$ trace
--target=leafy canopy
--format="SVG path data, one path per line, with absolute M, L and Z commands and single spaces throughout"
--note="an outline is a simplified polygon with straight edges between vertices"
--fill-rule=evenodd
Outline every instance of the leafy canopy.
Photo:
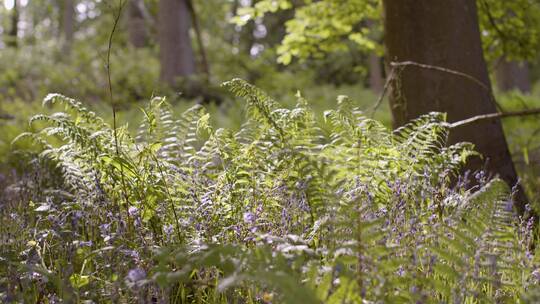
M 371 51 L 376 50 L 382 54 L 381 40 L 382 24 L 382 1 L 376 0 L 357 0 L 347 1 L 337 0 L 305 1 L 301 4 L 288 0 L 263 0 L 257 2 L 253 5 L 239 9 L 237 17 L 232 20 L 241 26 L 251 19 L 263 18 L 265 14 L 274 13 L 279 10 L 294 9 L 294 18 L 290 19 L 286 24 L 287 33 L 278 49 L 279 56 L 278 61 L 284 64 L 289 64 L 293 58 L 305 59 L 311 57 L 319 58 L 328 53 L 349 49 L 351 41 L 362 51 Z M 490 0 L 477 0 L 484 50 L 488 60 L 495 60 L 504 56 L 511 60 L 523 60 L 534 59 L 540 47 L 540 3 L 535 0 L 520 0 L 512 1 Z

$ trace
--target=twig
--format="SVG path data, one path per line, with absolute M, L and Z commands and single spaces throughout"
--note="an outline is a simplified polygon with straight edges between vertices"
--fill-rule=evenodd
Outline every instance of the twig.
M 448 124 L 450 129 L 455 128 L 465 125 L 480 121 L 487 120 L 509 117 L 515 117 L 531 115 L 540 115 L 540 108 L 536 108 L 534 109 L 530 109 L 518 111 L 505 112 L 485 114 L 476 116 L 463 120 Z
M 390 73 L 387 79 L 383 90 L 375 104 L 372 110 L 371 116 L 373 116 L 378 108 L 382 102 L 390 86 L 390 84 L 395 76 L 395 68 L 402 68 L 412 66 L 447 73 L 465 78 L 473 82 L 479 86 L 487 92 L 491 101 L 498 107 L 501 112 L 505 110 L 497 103 L 492 91 L 486 84 L 474 77 L 468 74 L 458 71 L 438 66 L 424 64 L 412 61 L 404 61 L 402 62 L 390 62 Z
M 371 110 L 370 117 L 374 118 L 373 117 L 375 113 L 378 109 L 380 105 L 381 105 L 385 95 L 389 88 L 391 82 L 395 76 L 395 69 L 393 68 L 392 67 L 388 76 L 382 91 L 377 100 L 375 104 L 372 108 Z
M 124 4 L 123 0 L 120 0 L 118 12 L 115 18 L 111 32 L 109 36 L 108 43 L 107 55 L 106 60 L 106 67 L 108 80 L 109 96 L 112 107 L 113 117 L 113 127 L 114 131 L 115 147 L 117 155 L 119 154 L 118 138 L 117 134 L 116 117 L 116 104 L 114 100 L 113 93 L 112 83 L 111 78 L 111 71 L 110 58 L 112 47 L 113 38 L 119 21 Z
M 492 95 L 491 90 L 486 84 L 474 77 L 468 74 L 458 71 L 438 66 L 424 64 L 412 61 L 405 61 L 401 62 L 390 62 L 390 67 L 410 66 L 414 66 L 419 67 L 425 69 L 434 70 L 455 75 L 458 76 L 463 77 L 475 83 L 481 87 L 489 93 L 490 93 L 490 97 L 494 99 Z
M 487 92 L 490 99 L 493 103 L 498 109 L 499 111 L 504 112 L 504 110 L 500 104 L 496 100 L 490 87 L 489 86 L 473 76 L 459 71 L 443 67 L 425 64 L 420 63 L 412 61 L 405 61 L 401 62 L 391 62 L 389 66 L 396 67 L 401 67 L 414 66 L 426 69 L 447 73 L 465 78 L 473 82 L 482 88 Z

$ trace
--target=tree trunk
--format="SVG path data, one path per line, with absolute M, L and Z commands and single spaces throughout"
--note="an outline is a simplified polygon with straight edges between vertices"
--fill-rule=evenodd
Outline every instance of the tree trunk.
M 62 48 L 65 54 L 69 54 L 71 52 L 71 48 L 74 34 L 75 16 L 74 0 L 64 0 L 63 4 L 63 9 L 62 32 L 64 40 Z
M 190 0 L 186 0 L 195 33 L 199 49 L 199 53 L 201 57 L 202 70 L 206 77 L 206 82 L 208 82 L 210 78 L 210 71 L 209 64 L 207 58 L 204 44 L 202 38 L 202 33 L 200 29 L 198 18 L 193 2 Z
M 19 13 L 17 0 L 13 0 L 13 6 L 11 16 L 11 27 L 8 33 L 7 38 L 6 45 L 12 47 L 16 48 L 18 45 L 18 31 Z
M 508 61 L 502 57 L 499 63 L 498 63 L 496 71 L 496 75 L 497 85 L 500 91 L 505 92 L 516 89 L 524 93 L 530 93 L 531 89 L 531 85 L 529 75 L 529 70 L 527 62 Z
M 385 28 L 385 39 L 388 61 L 412 61 L 459 71 L 477 79 L 490 89 L 491 87 L 481 45 L 476 3 L 470 0 L 384 0 Z M 435 70 L 406 66 L 398 76 L 399 80 L 393 82 L 390 100 L 395 127 L 405 124 L 410 120 L 432 111 L 446 112 L 449 122 L 461 120 L 477 115 L 498 112 L 489 92 L 469 79 Z M 465 141 L 474 143 L 477 150 L 487 158 L 487 170 L 497 174 L 512 186 L 516 184 L 518 179 L 508 148 L 500 120 L 496 119 L 464 126 L 451 131 L 449 141 L 453 143 Z M 516 207 L 521 212 L 526 201 L 523 191 L 518 192 Z M 483 160 L 476 158 L 469 163 L 469 169 L 480 169 L 484 164 Z
M 129 4 L 128 21 L 128 28 L 129 40 L 132 46 L 136 48 L 140 48 L 146 46 L 147 39 L 148 35 L 144 13 L 144 0 L 131 0 Z
M 380 58 L 374 52 L 369 55 L 368 61 L 369 77 L 369 83 L 370 89 L 374 92 L 378 94 L 382 92 L 384 86 L 384 82 L 382 68 Z
M 160 0 L 159 5 L 159 12 L 158 25 L 160 52 L 161 72 L 160 77 L 162 81 L 170 85 L 174 85 L 177 78 L 189 76 L 194 74 L 196 68 L 194 55 L 189 32 L 191 21 L 186 0 Z

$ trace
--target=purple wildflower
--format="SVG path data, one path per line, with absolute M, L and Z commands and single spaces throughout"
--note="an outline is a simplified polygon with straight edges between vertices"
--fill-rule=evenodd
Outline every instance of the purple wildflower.
M 165 225 L 163 228 L 163 230 L 166 236 L 169 238 L 173 232 L 174 228 L 172 224 L 168 224 L 170 225 Z
M 128 283 L 137 284 L 138 284 L 146 278 L 146 273 L 143 269 L 139 268 L 135 268 L 130 270 L 129 270 L 128 274 L 126 277 L 126 281 L 128 281 Z
M 128 214 L 133 217 L 137 217 L 139 214 L 139 210 L 138 208 L 134 206 L 130 206 L 128 209 Z
M 249 223 L 254 223 L 256 219 L 256 216 L 251 212 L 246 212 L 243 214 L 243 218 L 244 222 Z

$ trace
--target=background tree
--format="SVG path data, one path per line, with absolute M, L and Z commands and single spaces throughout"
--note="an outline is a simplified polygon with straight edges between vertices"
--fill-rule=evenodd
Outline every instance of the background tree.
M 205 76 L 208 83 L 210 76 L 210 70 L 206 52 L 206 48 L 203 41 L 202 35 L 202 31 L 199 23 L 199 19 L 194 5 L 193 1 L 189 0 L 185 0 L 187 4 L 187 6 L 192 23 L 196 38 L 198 46 L 198 50 L 200 55 L 201 65 L 201 69 Z
M 528 62 L 524 61 L 508 61 L 504 58 L 501 58 L 500 62 L 496 65 L 496 81 L 498 89 L 504 92 L 516 89 L 523 93 L 530 93 L 531 89 L 531 85 L 529 71 L 529 66 Z
M 369 85 L 370 88 L 376 93 L 382 93 L 384 85 L 384 81 L 382 65 L 381 58 L 375 53 L 371 53 L 368 58 Z
M 145 5 L 143 0 L 132 0 L 129 2 L 128 15 L 128 28 L 129 40 L 132 46 L 139 48 L 143 47 L 146 45 L 148 37 L 147 21 L 148 17 L 148 13 L 146 10 Z
M 73 40 L 75 28 L 75 5 L 74 0 L 64 0 L 62 8 L 62 25 L 63 45 L 63 49 L 64 53 L 68 54 L 71 52 L 71 48 Z
M 13 0 L 13 7 L 11 12 L 10 21 L 10 26 L 6 39 L 6 45 L 13 47 L 17 47 L 18 43 L 18 34 L 19 26 L 18 28 L 19 20 L 19 6 L 17 0 Z
M 164 82 L 170 85 L 174 85 L 176 80 L 180 77 L 192 76 L 196 71 L 196 66 L 194 54 L 189 33 L 191 25 L 191 19 L 186 0 L 160 0 L 159 3 L 158 29 L 159 33 L 160 59 L 161 66 L 160 79 Z
M 367 62 L 369 75 L 369 86 L 374 92 L 379 94 L 383 92 L 384 83 L 383 62 L 381 58 L 377 52 L 373 51 L 369 53 Z M 373 34 L 377 32 L 377 25 L 371 20 L 366 21 L 371 30 L 372 34 L 374 36 L 374 40 L 378 41 L 377 37 L 383 35 L 375 35 Z

